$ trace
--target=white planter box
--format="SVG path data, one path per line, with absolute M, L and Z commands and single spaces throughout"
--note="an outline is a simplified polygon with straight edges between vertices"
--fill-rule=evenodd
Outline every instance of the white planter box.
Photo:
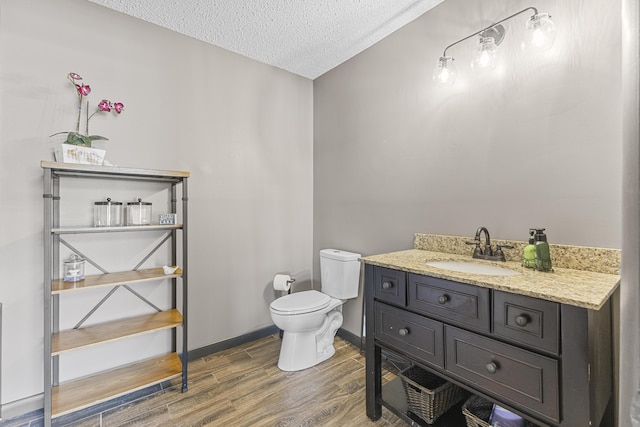
M 54 150 L 55 160 L 58 162 L 97 165 L 103 165 L 106 152 L 106 150 L 68 144 L 62 144 Z

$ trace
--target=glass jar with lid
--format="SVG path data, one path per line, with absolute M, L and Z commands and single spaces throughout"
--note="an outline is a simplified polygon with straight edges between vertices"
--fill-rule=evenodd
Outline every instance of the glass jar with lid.
M 94 226 L 98 227 L 121 226 L 123 225 L 123 202 L 115 202 L 110 199 L 112 198 L 107 198 L 106 201 L 95 202 L 94 207 Z
M 152 203 L 148 202 L 144 202 L 139 197 L 136 202 L 127 202 L 127 225 L 139 226 L 140 225 L 151 225 Z
M 79 281 L 84 279 L 85 264 L 85 260 L 80 256 L 74 253 L 67 259 L 63 261 L 63 270 L 64 276 L 63 281 L 68 282 L 74 282 Z

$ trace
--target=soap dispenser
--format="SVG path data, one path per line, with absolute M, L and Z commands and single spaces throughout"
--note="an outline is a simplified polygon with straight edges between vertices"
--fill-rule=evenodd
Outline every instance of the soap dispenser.
M 551 262 L 549 245 L 547 241 L 547 237 L 545 233 L 544 234 L 545 229 L 544 228 L 540 229 L 531 229 L 534 233 L 533 237 L 535 244 L 535 255 L 536 269 L 542 271 L 552 271 L 552 264 Z
M 535 257 L 536 249 L 535 242 L 534 238 L 535 230 L 530 230 L 530 235 L 528 245 L 524 246 L 523 257 L 523 266 L 527 268 L 536 268 L 536 262 Z

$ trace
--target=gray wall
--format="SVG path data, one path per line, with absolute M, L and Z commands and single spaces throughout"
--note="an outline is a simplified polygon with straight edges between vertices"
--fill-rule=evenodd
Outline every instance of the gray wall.
M 505 23 L 507 34 L 499 50 L 502 58 L 496 71 L 486 75 L 473 75 L 468 66 L 475 44 L 474 38 L 453 47 L 447 53 L 455 57 L 458 70 L 457 84 L 450 89 L 437 88 L 431 79 L 432 70 L 446 46 L 528 6 L 532 2 L 493 0 L 478 2 L 448 0 L 369 49 L 314 81 L 314 254 L 323 247 L 346 249 L 367 255 L 410 248 L 414 231 L 472 236 L 479 225 L 487 226 L 493 237 L 526 240 L 528 227 L 546 227 L 550 242 L 621 249 L 621 134 L 620 3 L 591 0 L 537 1 L 533 4 L 542 12 L 550 12 L 557 25 L 557 39 L 551 50 L 539 55 L 524 55 L 519 46 L 528 12 Z M 345 329 L 360 334 L 361 298 L 345 305 Z
M 3 303 L 2 403 L 16 402 L 42 393 L 43 298 L 42 257 L 42 173 L 39 160 L 53 160 L 50 134 L 74 128 L 76 99 L 66 75 L 72 71 L 81 74 L 94 91 L 88 97 L 94 107 L 101 98 L 123 101 L 126 109 L 121 116 L 93 117 L 90 131 L 111 138 L 103 145 L 111 162 L 123 166 L 190 171 L 190 218 L 189 349 L 199 348 L 272 325 L 267 305 L 275 296 L 270 283 L 277 272 L 295 273 L 300 282 L 310 281 L 312 261 L 312 81 L 81 0 L 1 0 L 0 5 L 0 112 L 0 205 L 0 299 Z M 133 197 L 131 188 L 99 184 L 77 190 L 87 198 L 82 204 L 69 207 L 90 216 L 77 219 L 90 224 L 92 202 L 117 191 L 118 197 Z M 77 375 L 88 361 L 111 361 L 97 351 L 82 358 L 64 377 Z M 149 342 L 144 339 L 116 353 L 143 354 Z M 92 295 L 73 303 L 87 306 L 99 296 Z M 144 197 L 156 195 L 154 188 L 143 188 Z M 124 262 L 119 249 L 110 256 Z M 10 407 L 2 415 L 10 417 Z

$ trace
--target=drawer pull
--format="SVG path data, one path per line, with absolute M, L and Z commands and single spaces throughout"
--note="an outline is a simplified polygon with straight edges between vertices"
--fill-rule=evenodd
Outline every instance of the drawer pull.
M 496 373 L 499 368 L 499 365 L 495 362 L 489 362 L 485 367 L 487 371 L 488 372 L 492 374 Z
M 525 314 L 518 315 L 520 316 L 515 317 L 515 322 L 518 326 L 523 327 L 527 325 L 530 321 L 531 320 L 529 316 Z
M 445 294 L 438 297 L 438 303 L 441 304 L 446 304 L 449 300 L 449 296 L 446 294 Z
M 391 288 L 393 287 L 393 283 L 389 282 L 385 282 L 382 284 L 382 288 L 386 290 Z
M 402 328 L 398 330 L 399 335 L 401 336 L 405 336 L 409 334 L 409 330 L 406 328 Z

